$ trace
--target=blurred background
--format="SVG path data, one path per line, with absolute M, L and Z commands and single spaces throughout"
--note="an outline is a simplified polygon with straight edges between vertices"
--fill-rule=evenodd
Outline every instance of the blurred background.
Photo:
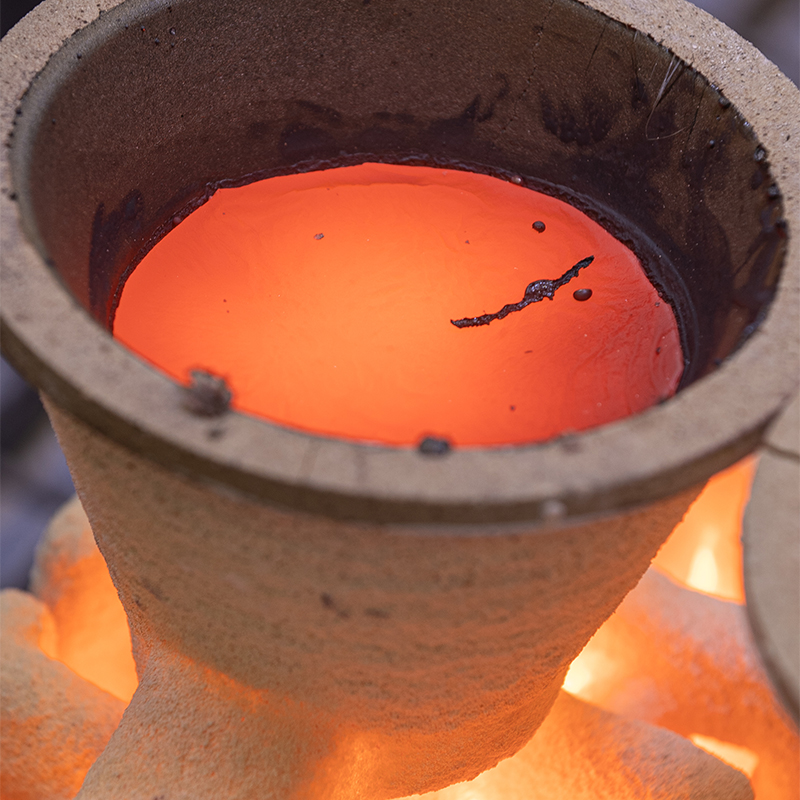
M 74 491 L 66 464 L 35 390 L 26 383 L 6 361 L 0 362 L 0 586 L 26 588 L 35 546 L 52 514 Z M 800 2 L 796 0 L 700 0 L 694 3 L 718 18 L 754 44 L 796 84 L 800 84 Z M 4 34 L 38 3 L 28 0 L 0 0 L 0 36 Z

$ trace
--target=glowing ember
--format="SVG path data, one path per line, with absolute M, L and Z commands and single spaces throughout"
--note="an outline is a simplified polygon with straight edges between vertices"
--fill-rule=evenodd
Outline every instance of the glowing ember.
M 684 365 L 672 307 L 660 299 L 632 252 L 577 209 L 554 198 L 496 178 L 462 171 L 367 163 L 354 167 L 283 176 L 219 192 L 156 244 L 127 280 L 116 315 L 113 332 L 122 342 L 183 383 L 194 368 L 226 377 L 236 408 L 295 427 L 338 436 L 409 445 L 431 434 L 458 444 L 486 445 L 543 440 L 567 430 L 580 430 L 633 414 L 674 393 Z M 450 323 L 512 307 L 514 311 L 489 324 L 460 328 Z
M 589 643 L 573 667 L 578 696 L 620 714 L 634 717 L 669 729 L 684 736 L 704 736 L 741 749 L 726 751 L 725 760 L 746 771 L 752 767 L 752 783 L 757 800 L 797 800 L 800 783 L 800 743 L 796 726 L 790 722 L 775 696 L 752 643 L 752 637 L 743 607 L 678 586 L 652 569 Z M 707 749 L 722 756 L 705 740 L 698 740 Z M 750 752 L 758 762 L 740 758 Z

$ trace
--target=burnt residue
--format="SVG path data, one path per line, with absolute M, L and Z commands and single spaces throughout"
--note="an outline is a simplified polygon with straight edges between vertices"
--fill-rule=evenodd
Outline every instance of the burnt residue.
M 427 135 L 433 145 L 444 147 L 458 147 L 475 135 L 475 126 L 480 117 L 481 97 L 478 93 L 460 115 L 451 118 L 439 120 L 432 123 L 427 130 Z
M 636 251 L 659 293 L 673 306 L 680 326 L 685 363 L 682 387 L 714 368 L 713 359 L 728 354 L 744 340 L 772 298 L 783 252 L 775 230 L 759 221 L 767 204 L 780 201 L 769 196 L 767 156 L 739 115 L 704 78 L 671 54 L 655 52 L 655 44 L 634 33 L 630 38 L 629 108 L 615 107 L 611 123 L 603 118 L 594 136 L 586 108 L 597 90 L 590 81 L 569 93 L 556 94 L 544 85 L 539 92 L 540 125 L 550 138 L 549 157 L 538 169 L 539 176 L 567 186 L 580 197 L 598 200 L 599 222 Z M 750 203 L 746 191 L 762 191 L 762 199 Z M 736 312 L 744 297 L 747 313 Z M 751 241 L 744 236 L 749 228 Z
M 634 73 L 630 81 L 630 108 L 635 112 L 640 110 L 648 105 L 649 99 L 649 92 L 641 74 L 640 73 L 634 61 Z
M 194 211 L 210 199 L 218 188 L 214 184 L 200 187 L 183 188 L 178 195 L 153 214 L 145 214 L 145 203 L 140 199 L 137 203 L 138 213 L 136 226 L 130 226 L 128 233 L 117 231 L 121 241 L 115 256 L 108 250 L 108 260 L 105 264 L 90 260 L 90 285 L 93 317 L 108 330 L 113 332 L 114 318 L 126 281 L 140 262 L 160 240 Z M 103 206 L 102 202 L 98 207 L 95 219 L 101 217 Z M 141 192 L 134 190 L 128 196 L 141 197 Z M 93 232 L 91 252 L 95 252 L 95 236 Z M 97 242 L 101 242 L 102 238 L 98 236 Z
M 554 280 L 542 279 L 531 282 L 527 287 L 522 300 L 516 303 L 506 304 L 499 312 L 481 315 L 476 317 L 451 320 L 451 324 L 459 328 L 475 327 L 487 325 L 496 320 L 501 320 L 510 314 L 519 311 L 534 303 L 540 302 L 545 299 L 553 300 L 556 290 L 568 283 L 579 274 L 580 270 L 590 265 L 594 260 L 594 256 L 588 256 L 578 262 L 564 273 L 560 278 Z
M 334 108 L 322 105 L 306 100 L 299 99 L 297 102 L 298 107 L 309 111 L 315 116 L 330 126 L 339 126 L 343 121 L 342 113 Z
M 247 133 L 247 138 L 259 141 L 264 141 L 272 134 L 272 126 L 269 122 L 262 120 L 256 120 L 248 125 L 246 129 Z
M 339 151 L 336 140 L 331 132 L 322 127 L 308 125 L 303 123 L 297 123 L 286 126 L 280 133 L 278 147 L 283 159 L 290 162 L 301 161 L 308 158 L 322 158 L 335 157 Z
M 407 140 L 407 134 L 402 128 L 398 128 L 377 124 L 369 127 L 362 131 L 359 136 L 359 149 L 368 152 L 401 152 Z
M 374 119 L 384 123 L 393 122 L 398 123 L 404 126 L 409 126 L 413 125 L 417 122 L 416 118 L 413 114 L 405 113 L 396 113 L 385 111 L 377 111 L 372 114 Z
M 349 126 L 344 114 L 334 107 L 299 98 L 287 105 L 287 112 L 292 122 L 276 128 L 274 119 L 260 120 L 254 124 L 264 140 L 270 135 L 275 135 L 277 139 L 275 146 L 278 157 L 283 163 L 293 163 L 311 159 L 323 159 L 334 158 L 342 153 L 342 132 L 348 130 Z
M 697 253 L 700 249 L 719 265 L 733 262 L 729 241 L 723 225 L 716 214 L 705 211 L 705 182 L 713 168 L 716 159 L 723 157 L 722 151 L 727 145 L 725 138 L 720 136 L 720 145 L 712 151 L 698 146 L 688 148 L 681 162 L 689 206 L 699 209 L 696 214 L 687 216 L 680 232 L 689 246 Z M 689 275 L 695 296 L 694 307 L 704 308 L 710 324 L 718 316 L 721 306 L 730 304 L 732 287 L 723 269 L 712 269 L 708 275 L 701 275 L 702 266 L 698 264 L 690 267 Z M 689 377 L 698 377 L 706 371 L 709 360 L 714 354 L 714 333 L 711 325 L 704 326 L 697 324 L 696 350 L 692 362 L 693 369 Z
M 734 288 L 733 299 L 740 307 L 756 313 L 770 302 L 774 294 L 776 255 L 785 247 L 786 231 L 786 222 L 780 215 L 781 208 L 765 208 L 762 214 L 762 228 L 754 237 L 745 259 L 739 266 L 735 274 L 744 276 L 744 281 Z
M 510 87 L 508 78 L 503 72 L 495 74 L 494 78 L 499 84 L 491 96 L 485 97 L 480 93 L 475 94 L 459 115 L 449 118 L 434 121 L 428 124 L 427 129 L 423 134 L 422 145 L 435 151 L 444 148 L 459 148 L 471 143 L 476 138 L 478 126 L 493 119 L 499 105 L 508 98 Z
M 232 394 L 224 377 L 202 369 L 195 369 L 190 372 L 190 385 L 182 389 L 182 406 L 188 411 L 196 416 L 209 417 L 217 417 L 229 410 L 232 398 Z
M 703 347 L 696 377 L 711 371 L 717 363 L 740 346 L 762 321 L 775 293 L 784 246 L 777 224 L 782 212 L 780 200 L 770 193 L 770 187 L 764 185 L 769 177 L 767 155 L 763 147 L 752 139 L 746 143 L 762 177 L 750 183 L 750 189 L 760 201 L 757 217 L 759 224 L 753 227 L 735 255 L 730 229 L 721 215 L 708 211 L 708 187 L 716 181 L 722 188 L 726 179 L 726 161 L 736 144 L 729 128 L 722 128 L 722 134 L 715 138 L 715 149 L 703 148 L 697 144 L 688 149 L 681 165 L 687 176 L 686 186 L 690 205 L 700 211 L 688 217 L 685 229 L 687 239 L 717 262 L 718 268 L 697 281 L 696 302 L 701 306 L 714 311 L 713 328 L 699 339 Z M 699 137 L 708 138 L 706 131 L 702 130 Z
M 104 203 L 99 203 L 94 216 L 89 257 L 89 300 L 92 314 L 104 324 L 108 318 L 109 300 L 121 278 L 120 267 L 128 260 L 133 258 L 142 235 L 145 206 L 143 195 L 139 190 L 132 190 L 126 195 L 115 209 L 107 211 Z
M 450 452 L 452 447 L 450 442 L 446 438 L 435 436 L 426 436 L 419 441 L 418 450 L 421 454 L 432 456 L 440 456 L 445 455 Z
M 554 97 L 544 89 L 540 95 L 543 125 L 548 132 L 558 137 L 560 141 L 566 144 L 575 143 L 583 146 L 603 141 L 609 134 L 618 111 L 618 105 L 607 95 L 597 96 L 593 94 L 584 96 L 578 106 L 563 97 Z

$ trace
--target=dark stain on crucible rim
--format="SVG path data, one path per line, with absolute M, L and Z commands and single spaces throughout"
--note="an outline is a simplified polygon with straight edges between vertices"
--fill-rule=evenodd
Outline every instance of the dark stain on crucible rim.
M 425 455 L 441 456 L 450 452 L 451 448 L 451 443 L 445 438 L 430 436 L 425 436 L 419 443 L 418 448 L 419 452 Z
M 183 389 L 183 407 L 191 413 L 203 417 L 217 417 L 225 413 L 230 407 L 232 395 L 227 385 L 225 378 L 204 370 L 197 369 L 190 372 L 190 385 Z

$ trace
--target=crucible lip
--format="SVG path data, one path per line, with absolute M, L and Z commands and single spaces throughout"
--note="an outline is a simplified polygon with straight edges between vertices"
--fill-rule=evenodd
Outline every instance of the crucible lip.
M 12 30 L 2 43 L 4 93 L 2 123 L 9 146 L 2 156 L 3 275 L 2 310 L 3 350 L 20 371 L 64 410 L 132 450 L 193 478 L 280 505 L 340 518 L 399 523 L 437 523 L 451 531 L 470 523 L 550 522 L 626 509 L 660 499 L 696 484 L 752 450 L 797 383 L 799 258 L 795 237 L 787 238 L 782 276 L 767 315 L 754 335 L 717 370 L 687 387 L 669 402 L 619 422 L 540 444 L 491 448 L 459 448 L 441 456 L 420 454 L 416 450 L 337 440 L 290 430 L 235 411 L 210 420 L 192 416 L 182 408 L 178 387 L 115 342 L 90 316 L 91 304 L 81 305 L 48 263 L 47 248 L 33 212 L 30 153 L 35 144 L 27 118 L 43 112 L 32 89 L 16 126 L 17 111 L 31 81 L 51 59 L 72 65 L 52 79 L 60 88 L 126 25 L 188 8 L 193 4 L 108 0 L 108 12 L 86 29 L 74 3 L 45 3 Z M 725 94 L 763 143 L 778 187 L 788 186 L 797 169 L 800 110 L 797 89 L 753 48 L 720 23 L 682 0 L 666 0 L 655 8 L 639 9 L 633 1 L 595 0 L 585 4 L 558 2 L 559 10 L 605 15 L 626 29 L 651 35 Z M 784 191 L 784 217 L 791 232 L 800 227 L 797 196 Z M 161 41 L 147 46 L 167 50 L 170 33 Z M 445 127 L 439 131 L 446 138 L 459 132 Z

